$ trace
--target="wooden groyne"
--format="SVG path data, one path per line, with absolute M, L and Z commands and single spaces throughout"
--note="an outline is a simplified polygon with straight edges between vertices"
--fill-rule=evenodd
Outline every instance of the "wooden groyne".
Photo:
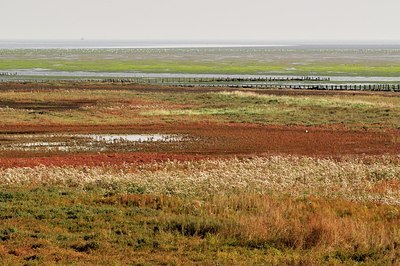
M 116 83 L 153 83 L 162 84 L 185 83 L 210 83 L 233 82 L 297 82 L 325 82 L 330 81 L 330 77 L 314 77 L 308 76 L 300 77 L 294 76 L 296 77 L 204 77 L 200 78 L 190 77 L 170 77 L 166 78 L 160 77 L 154 77 L 124 78 L 112 78 L 104 79 L 103 82 Z
M 294 81 L 303 82 L 323 82 L 330 81 L 330 77 L 309 77 L 307 76 L 303 77 L 299 77 L 294 77 L 227 77 L 205 78 L 158 78 L 158 82 L 164 83 L 173 82 L 177 80 L 184 80 L 188 82 L 194 82 L 205 83 L 212 82 L 210 83 L 217 82 L 296 82 Z
M 180 87 L 216 87 L 239 88 L 282 89 L 292 89 L 315 90 L 338 90 L 361 91 L 389 91 L 400 92 L 400 84 L 318 84 L 317 81 L 328 81 L 324 78 L 314 77 L 285 77 L 281 78 L 277 77 L 269 77 L 267 78 L 224 78 L 220 79 L 216 78 L 145 78 L 123 79 L 105 79 L 101 82 L 110 83 L 126 83 L 149 84 L 156 84 Z M 310 84 L 291 84 L 297 81 L 301 82 L 310 81 Z M 268 81 L 275 82 L 273 81 L 284 82 L 281 84 L 267 84 Z M 251 84 L 245 82 L 255 82 Z
M 271 83 L 271 84 L 260 82 L 249 83 L 243 82 L 217 82 L 213 83 L 209 82 L 192 82 L 192 79 L 184 78 L 173 78 L 174 82 L 168 77 L 168 82 L 162 83 L 159 79 L 161 78 L 135 78 L 131 79 L 111 78 L 107 79 L 58 79 L 58 81 L 64 82 L 95 83 L 128 84 L 138 84 L 161 85 L 177 87 L 204 87 L 227 88 L 238 88 L 261 89 L 288 89 L 311 90 L 330 90 L 353 91 L 377 91 L 400 92 L 400 83 L 392 84 L 385 83 L 367 84 L 342 84 L 338 83 L 336 84 L 330 83 L 320 84 L 311 82 L 307 84 L 295 84 L 287 82 L 288 83 L 282 82 L 281 84 Z M 17 78 L 7 79 L 8 78 L 2 79 L 0 77 L 0 82 L 27 83 L 31 82 L 34 83 L 40 83 L 47 82 L 47 79 L 28 79 L 18 76 Z
M 16 76 L 17 74 L 17 72 L 0 72 L 0 76 Z
M 272 89 L 289 89 L 312 90 L 330 90 L 367 91 L 385 91 L 400 92 L 400 84 L 378 84 L 356 85 L 337 85 L 331 84 L 311 85 L 296 85 L 274 84 L 213 84 L 177 84 L 173 86 L 182 87 L 217 87 L 240 88 L 249 88 Z

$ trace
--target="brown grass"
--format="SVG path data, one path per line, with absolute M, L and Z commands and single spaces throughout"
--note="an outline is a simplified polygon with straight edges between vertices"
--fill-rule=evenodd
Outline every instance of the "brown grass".
M 360 264 L 365 265 L 400 263 L 399 241 L 400 207 L 370 203 L 355 203 L 346 200 L 306 197 L 296 199 L 279 194 L 264 195 L 243 193 L 232 195 L 218 195 L 207 200 L 189 199 L 175 196 L 161 195 L 89 192 L 77 192 L 73 189 L 62 189 L 62 194 L 54 195 L 54 187 L 32 188 L 5 189 L 16 195 L 20 195 L 24 200 L 9 200 L 10 207 L 18 209 L 18 215 L 7 210 L 1 213 L 10 215 L 0 226 L 0 258 L 6 265 L 15 263 L 52 264 L 81 264 L 100 265 L 138 263 L 163 265 L 230 264 L 246 265 L 253 264 L 283 265 Z M 33 203 L 43 196 L 47 198 L 39 205 Z M 32 211 L 37 217 L 31 218 Z M 54 218 L 51 213 L 58 214 Z

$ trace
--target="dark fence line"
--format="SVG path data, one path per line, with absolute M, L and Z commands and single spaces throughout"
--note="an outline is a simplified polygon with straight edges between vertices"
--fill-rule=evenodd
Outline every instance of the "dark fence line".
M 304 85 L 288 84 L 212 84 L 190 83 L 193 82 L 199 82 L 198 79 L 193 79 L 175 78 L 175 83 L 173 83 L 172 79 L 163 79 L 168 81 L 168 83 L 161 82 L 156 79 L 106 79 L 102 82 L 117 83 L 134 83 L 163 84 L 171 86 L 180 87 L 213 87 L 244 88 L 250 88 L 273 89 L 273 88 L 280 89 L 294 89 L 317 90 L 340 90 L 363 91 L 400 91 L 400 84 L 332 84 L 308 84 Z
M 329 77 L 302 76 L 295 76 L 289 77 L 215 77 L 190 78 L 186 77 L 170 77 L 166 78 L 162 77 L 146 77 L 124 78 L 111 78 L 103 79 L 103 82 L 118 83 L 177 83 L 193 83 L 197 82 L 201 83 L 224 82 L 287 82 L 296 81 L 303 82 L 307 81 L 312 82 L 331 81 Z M 16 76 L 19 74 L 16 72 L 0 72 L 0 76 Z
M 268 85 L 270 84 L 212 84 L 208 85 L 204 84 L 177 84 L 172 86 L 183 87 L 217 87 L 240 88 L 249 88 L 272 89 L 293 89 L 316 90 L 338 90 L 361 91 L 387 91 L 400 92 L 400 84 L 377 84 L 355 85 L 337 85 L 333 84 L 315 85 L 286 85 L 282 84 L 278 85 L 274 84 Z
M 1 79 L 0 77 L 0 83 L 46 83 L 50 81 L 69 82 L 75 82 L 84 83 L 95 82 L 97 83 L 104 82 L 100 79 L 57 79 L 53 80 L 49 79 L 27 79 L 21 78 L 5 79 Z
M 187 83 L 163 84 L 165 85 L 177 87 L 207 87 L 230 88 L 247 88 L 254 89 L 252 88 L 267 89 L 291 89 L 314 90 L 337 90 L 360 91 L 385 91 L 400 92 L 400 84 L 329 84 L 308 84 L 304 85 L 288 84 L 196 84 L 187 82 Z M 145 80 L 141 79 L 73 79 L 61 79 L 62 82 L 77 82 L 82 83 L 87 82 L 102 83 L 106 83 L 149 84 L 161 84 L 149 79 Z M 33 83 L 41 83 L 49 81 L 45 79 L 38 79 L 34 80 L 30 79 L 0 79 L 0 82 L 10 82 Z
M 120 83 L 132 82 L 135 83 L 155 83 L 159 84 L 168 83 L 201 83 L 224 82 L 273 82 L 308 81 L 313 82 L 330 81 L 330 77 L 315 77 L 305 76 L 303 77 L 227 77 L 205 78 L 188 78 L 184 77 L 180 78 L 179 77 L 161 78 L 152 78 L 150 77 L 121 79 L 119 78 L 114 78 L 104 79 L 103 82 Z
M 0 72 L 0 76 L 16 76 L 17 74 L 17 72 Z

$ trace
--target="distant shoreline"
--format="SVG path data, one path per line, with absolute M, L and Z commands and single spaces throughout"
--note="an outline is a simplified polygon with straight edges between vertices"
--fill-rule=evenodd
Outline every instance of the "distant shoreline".
M 246 48 L 291 47 L 298 46 L 295 44 L 262 44 L 228 43 L 163 43 L 151 42 L 147 43 L 139 42 L 123 42 L 87 41 L 47 41 L 8 41 L 0 40 L 0 49 L 184 49 L 207 48 Z
M 400 49 L 400 44 L 388 43 L 379 44 L 367 43 L 304 43 L 300 42 L 286 43 L 274 43 L 250 42 L 246 43 L 236 42 L 238 43 L 232 42 L 222 43 L 209 41 L 209 43 L 203 42 L 198 43 L 182 42 L 150 42 L 128 41 L 88 41 L 84 40 L 80 41 L 72 41 L 68 40 L 64 41 L 58 40 L 54 41 L 16 40 L 0 40 L 0 49 L 83 49 L 191 49 L 214 48 L 276 48 L 315 49 Z
M 12 47 L 4 47 L 0 45 L 0 49 L 185 49 L 208 48 L 263 48 L 272 47 L 270 48 L 277 47 L 294 47 L 297 45 L 176 45 L 166 46 L 168 45 L 162 46 L 59 46 L 61 47 L 55 46 L 44 47 L 36 46 L 28 46 L 20 47 L 22 46 Z

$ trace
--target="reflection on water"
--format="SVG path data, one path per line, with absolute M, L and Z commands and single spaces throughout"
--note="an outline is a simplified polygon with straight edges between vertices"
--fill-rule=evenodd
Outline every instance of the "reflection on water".
M 108 143 L 112 143 L 124 141 L 131 142 L 143 142 L 164 141 L 176 141 L 181 140 L 180 136 L 173 135 L 159 134 L 129 134 L 125 135 L 105 134 L 91 134 L 89 135 L 76 135 L 79 137 L 83 137 L 90 138 L 95 141 L 103 141 Z
M 20 147 L 49 147 L 60 146 L 65 145 L 65 143 L 59 142 L 29 142 L 27 143 L 15 144 L 15 146 Z
M 47 134 L 27 135 L 20 135 L 8 136 L 2 140 L 0 140 L 0 151 L 55 151 L 99 151 L 116 150 L 120 149 L 128 151 L 132 151 L 137 150 L 144 145 L 148 145 L 152 144 L 173 143 L 184 141 L 184 137 L 180 135 L 170 134 Z

